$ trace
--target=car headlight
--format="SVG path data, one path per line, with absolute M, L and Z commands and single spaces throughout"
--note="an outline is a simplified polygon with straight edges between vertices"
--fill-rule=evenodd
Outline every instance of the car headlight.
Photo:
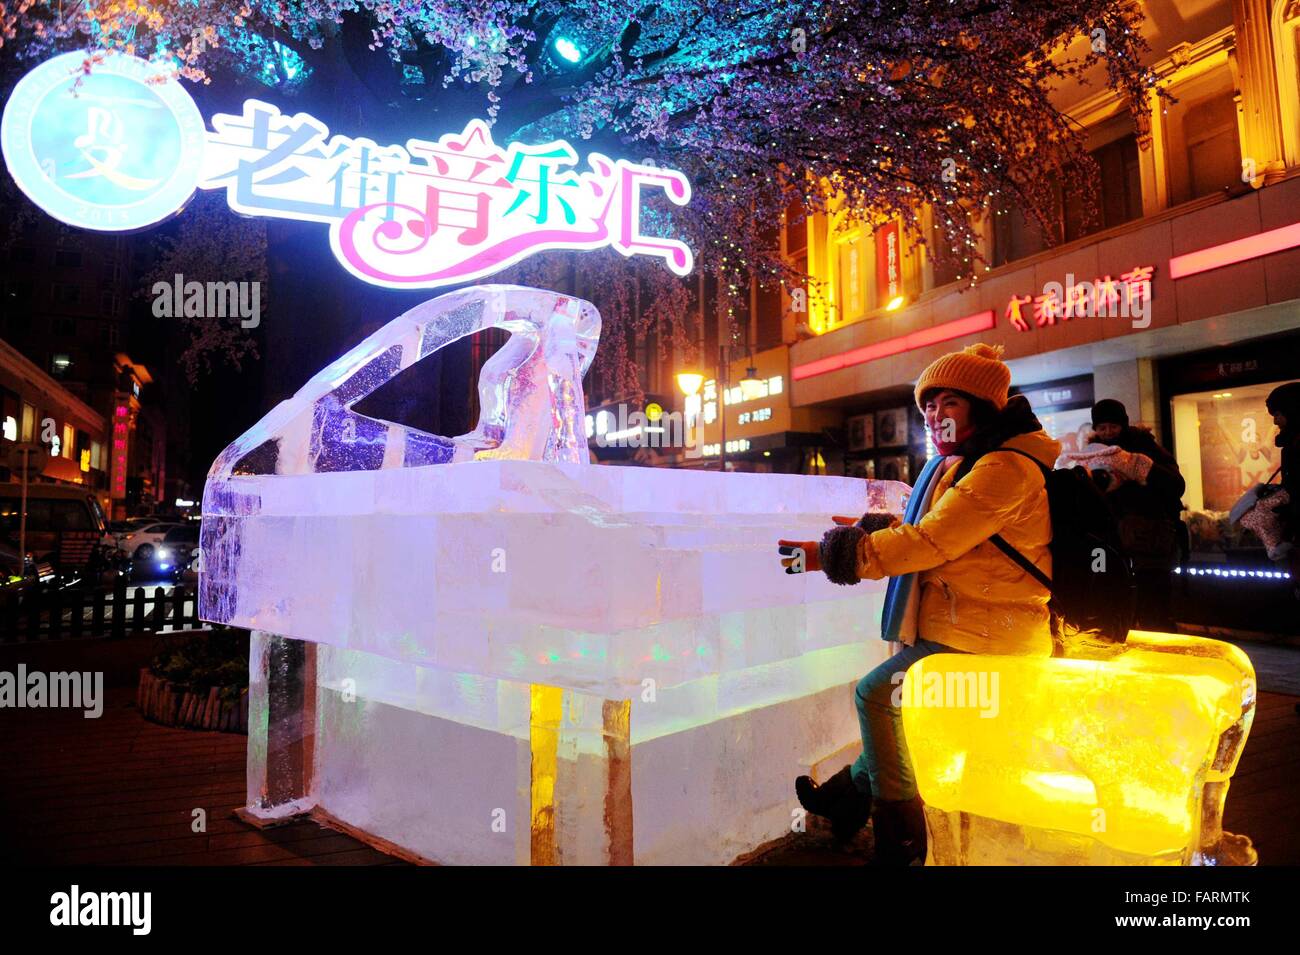
M 170 553 L 168 549 L 164 548 L 159 548 L 157 552 L 157 557 L 160 562 L 165 562 L 170 560 Z

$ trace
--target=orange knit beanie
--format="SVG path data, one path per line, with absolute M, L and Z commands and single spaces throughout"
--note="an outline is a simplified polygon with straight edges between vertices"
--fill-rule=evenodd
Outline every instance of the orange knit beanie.
M 1003 346 L 978 343 L 957 352 L 942 356 L 926 368 L 916 382 L 914 394 L 918 407 L 922 407 L 922 395 L 930 389 L 943 388 L 958 390 L 987 401 L 1000 411 L 1007 404 L 1012 372 L 1001 359 Z

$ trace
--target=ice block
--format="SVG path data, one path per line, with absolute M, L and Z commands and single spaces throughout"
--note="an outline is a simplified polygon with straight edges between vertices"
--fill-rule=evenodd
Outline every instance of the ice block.
M 1253 864 L 1256 856 L 1249 838 L 1222 832 L 1221 821 L 1227 789 L 1250 728 L 1255 706 L 1255 673 L 1245 653 L 1233 645 L 1197 637 L 1134 631 L 1122 645 L 1074 644 L 1064 659 L 948 654 L 928 656 L 906 672 L 901 698 L 904 727 L 927 817 L 930 864 L 1175 865 Z
M 820 575 L 783 575 L 772 558 L 776 539 L 821 536 L 832 515 L 903 509 L 906 485 L 846 478 L 591 466 L 577 428 L 585 409 L 581 380 L 599 339 L 599 316 L 589 304 L 550 291 L 484 285 L 438 297 L 399 317 L 307 383 L 216 459 L 205 490 L 200 613 L 204 619 L 253 629 L 247 819 L 264 825 L 307 813 L 416 859 L 455 863 L 723 863 L 787 831 L 801 818 L 791 783 L 802 772 L 823 776 L 853 758 L 858 737 L 851 686 L 890 651 L 878 638 L 883 582 L 838 588 Z M 358 415 L 350 406 L 443 344 L 491 325 L 512 332 L 479 381 L 484 415 L 471 434 L 448 439 Z

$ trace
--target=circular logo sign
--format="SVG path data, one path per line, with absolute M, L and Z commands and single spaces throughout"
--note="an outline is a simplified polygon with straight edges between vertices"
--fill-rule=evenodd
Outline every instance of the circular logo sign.
M 72 226 L 103 231 L 128 231 L 150 226 L 177 213 L 195 191 L 199 180 L 206 133 L 203 118 L 193 100 L 176 79 L 160 68 L 134 56 L 111 52 L 85 72 L 86 53 L 74 52 L 49 59 L 22 78 L 6 104 L 0 126 L 0 145 L 9 171 L 26 196 L 52 216 Z
M 652 422 L 657 422 L 663 416 L 663 409 L 661 405 L 655 402 L 651 402 L 646 406 L 645 413 L 648 420 Z

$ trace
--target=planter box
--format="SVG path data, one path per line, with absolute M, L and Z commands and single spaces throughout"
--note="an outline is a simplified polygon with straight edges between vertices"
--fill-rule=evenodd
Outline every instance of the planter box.
M 155 675 L 147 668 L 141 668 L 136 706 L 145 718 L 164 725 L 247 734 L 247 688 L 243 689 L 236 699 L 222 699 L 222 688 L 213 687 L 205 691 L 192 692 Z

